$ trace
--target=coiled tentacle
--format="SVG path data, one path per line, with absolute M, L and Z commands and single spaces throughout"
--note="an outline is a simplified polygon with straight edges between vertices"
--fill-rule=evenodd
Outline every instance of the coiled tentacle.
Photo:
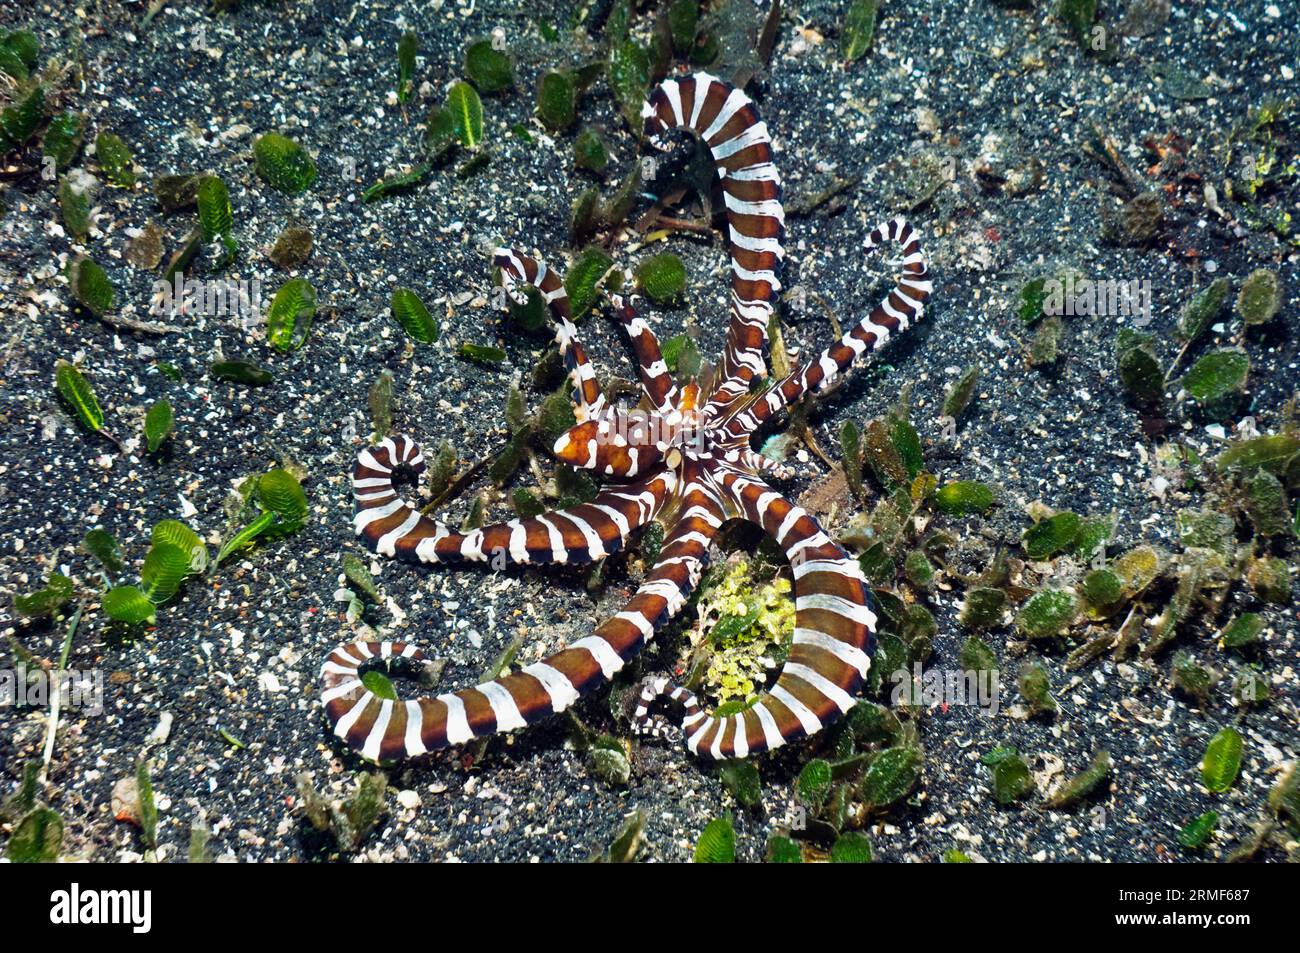
M 654 146 L 663 147 L 663 134 L 670 129 L 690 129 L 708 146 L 720 177 L 728 224 L 728 247 L 732 270 L 728 337 L 710 404 L 722 408 L 747 392 L 750 380 L 767 374 L 762 354 L 775 295 L 781 286 L 777 275 L 783 257 L 784 213 L 781 201 L 780 177 L 775 167 L 769 133 L 749 98 L 741 91 L 707 73 L 698 72 L 688 77 L 664 80 L 651 94 L 642 111 L 646 134 Z
M 335 735 L 372 761 L 410 758 L 476 738 L 520 728 L 567 708 L 586 692 L 612 678 L 667 621 L 679 614 L 699 580 L 709 546 L 724 517 L 720 502 L 701 485 L 688 486 L 680 501 L 682 510 L 661 548 L 661 557 L 624 609 L 564 650 L 516 672 L 463 690 L 404 701 L 378 698 L 361 680 L 366 668 L 378 664 L 391 671 L 399 658 L 403 664 L 419 663 L 426 657 L 405 643 L 370 642 L 341 645 L 328 658 L 321 671 L 321 698 Z
M 742 712 L 721 717 L 704 714 L 694 697 L 663 680 L 651 681 L 644 690 L 635 716 L 640 726 L 654 726 L 648 712 L 655 695 L 668 694 L 686 708 L 682 728 L 689 751 L 718 759 L 746 757 L 813 734 L 846 712 L 856 703 L 856 696 L 869 670 L 876 622 L 869 590 L 858 564 L 824 532 L 814 517 L 757 479 L 731 469 L 721 473 L 722 484 L 743 517 L 763 528 L 787 553 L 793 574 L 796 614 L 790 654 L 773 686 Z

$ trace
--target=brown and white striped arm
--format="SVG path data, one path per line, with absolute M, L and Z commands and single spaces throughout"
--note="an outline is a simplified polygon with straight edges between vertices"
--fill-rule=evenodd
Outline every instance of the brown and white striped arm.
M 901 260 L 902 274 L 895 286 L 878 305 L 837 341 L 822 351 L 816 360 L 803 364 L 732 417 L 723 428 L 729 438 L 744 439 L 776 412 L 810 392 L 823 392 L 841 377 L 860 355 L 882 348 L 894 336 L 906 330 L 921 319 L 925 304 L 933 288 L 917 232 L 900 216 L 877 226 L 868 236 L 865 247 L 871 250 L 887 239 L 900 245 L 903 255 Z
M 775 684 L 749 707 L 739 713 L 721 718 L 705 714 L 688 692 L 676 697 L 687 708 L 682 725 L 689 751 L 717 759 L 746 757 L 815 733 L 853 707 L 869 668 L 876 622 L 868 588 L 858 564 L 824 532 L 814 517 L 757 479 L 731 469 L 722 471 L 722 484 L 744 517 L 760 526 L 785 550 L 793 572 L 796 615 L 790 654 Z M 652 724 L 647 715 L 654 696 L 677 690 L 662 679 L 647 684 L 636 713 L 643 724 Z
M 360 679 L 368 667 L 379 666 L 391 671 L 401 664 L 419 664 L 426 658 L 415 647 L 400 643 L 354 643 L 340 646 L 327 659 L 321 673 L 321 698 L 334 733 L 370 761 L 385 761 L 417 757 L 431 751 L 526 726 L 568 708 L 584 693 L 610 680 L 653 636 L 656 629 L 679 613 L 697 584 L 713 537 L 725 517 L 719 501 L 700 484 L 686 488 L 672 533 L 664 540 L 660 559 L 625 608 L 582 639 L 544 660 L 497 679 L 461 691 L 403 701 L 383 700 L 369 691 Z
M 567 369 L 573 389 L 573 400 L 576 418 L 579 422 L 600 416 L 605 402 L 589 360 L 577 337 L 577 330 L 571 319 L 571 309 L 562 277 L 543 262 L 513 249 L 501 247 L 493 252 L 493 262 L 500 270 L 503 287 L 516 303 L 523 303 L 523 295 L 515 289 L 519 283 L 531 284 L 537 288 L 550 311 L 556 326 L 556 341 Z
M 650 405 L 657 413 L 669 415 L 675 412 L 679 396 L 676 384 L 663 359 L 658 339 L 644 319 L 637 314 L 629 299 L 620 294 L 610 294 L 610 300 L 616 315 L 626 328 L 638 366 L 644 394 Z
M 781 287 L 777 274 L 783 257 L 784 213 L 781 201 L 780 176 L 774 166 L 770 134 L 747 95 L 708 73 L 698 72 L 685 78 L 665 80 L 651 93 L 642 113 L 650 143 L 663 149 L 662 135 L 669 129 L 692 129 L 709 147 L 721 181 L 728 223 L 728 246 L 732 270 L 728 337 L 711 402 L 723 407 L 747 392 L 750 379 L 767 374 L 762 354 L 775 296 Z
M 528 519 L 515 519 L 461 534 L 424 515 L 398 493 L 393 484 L 394 470 L 405 467 L 418 479 L 426 466 L 417 444 L 406 435 L 395 435 L 359 453 L 352 480 L 356 500 L 355 529 L 377 553 L 409 562 L 446 563 L 500 560 L 502 564 L 588 563 L 619 551 L 632 531 L 648 523 L 671 496 L 679 480 L 672 470 L 663 470 L 642 481 L 603 489 L 593 501 Z

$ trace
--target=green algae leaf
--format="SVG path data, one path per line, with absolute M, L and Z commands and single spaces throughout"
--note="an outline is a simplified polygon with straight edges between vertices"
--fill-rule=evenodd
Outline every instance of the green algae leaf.
M 70 167 L 80 151 L 84 140 L 85 122 L 83 114 L 65 111 L 52 119 L 47 128 L 42 144 L 42 155 L 53 160 L 56 171 L 62 172 Z
M 16 102 L 0 111 L 0 154 L 6 153 L 21 147 L 35 134 L 45 114 L 46 96 L 44 87 L 38 84 L 24 98 L 21 102 Z
M 992 587 L 973 587 L 967 591 L 959 613 L 959 623 L 968 628 L 982 630 L 994 627 L 1001 622 L 1007 601 L 1007 594 L 1003 589 Z
M 1067 24 L 1073 33 L 1080 47 L 1086 47 L 1089 42 L 1092 26 L 1096 18 L 1096 0 L 1059 0 L 1056 12 L 1057 17 Z
M 155 542 L 150 548 L 141 569 L 140 575 L 144 594 L 153 605 L 160 605 L 172 598 L 191 571 L 191 557 L 188 551 L 171 542 Z
M 956 481 L 946 485 L 938 490 L 935 496 L 935 502 L 942 513 L 952 516 L 983 514 L 993 505 L 994 497 L 993 490 L 983 483 L 975 481 Z
M 144 432 L 149 453 L 153 453 L 158 450 L 162 442 L 172 431 L 174 427 L 174 416 L 172 407 L 169 401 L 165 399 L 160 399 L 151 406 L 146 414 L 144 422 Z
M 1212 509 L 1179 511 L 1176 516 L 1176 526 L 1181 546 L 1190 549 L 1210 549 L 1226 555 L 1231 550 L 1235 528 L 1235 520 L 1229 515 Z
M 269 511 L 264 511 L 252 522 L 241 529 L 222 544 L 213 562 L 214 569 L 226 559 L 228 555 L 250 544 L 259 536 L 270 528 L 276 522 L 276 514 Z
M 81 549 L 98 560 L 106 571 L 112 575 L 121 572 L 124 566 L 117 541 L 110 533 L 102 529 L 92 529 L 84 535 L 81 545 Z
M 761 786 L 758 771 L 751 761 L 744 760 L 733 760 L 724 764 L 720 770 L 720 777 L 724 785 L 738 803 L 747 808 L 755 808 L 761 804 Z
M 137 764 L 136 777 L 139 805 L 139 819 L 142 836 L 145 845 L 152 849 L 157 847 L 157 834 L 158 812 L 154 795 L 148 760 L 142 760 Z
M 11 88 L 15 86 L 20 88 L 26 85 L 39 57 L 39 42 L 33 32 L 23 30 L 6 33 L 0 32 L 0 72 L 5 73 L 12 79 Z
M 1280 470 L 1283 465 L 1300 451 L 1300 437 L 1289 434 L 1281 434 L 1258 437 L 1243 441 L 1235 442 L 1219 455 L 1217 462 L 1219 469 L 1249 471 L 1262 468 L 1272 470 Z
M 897 802 L 907 795 L 920 778 L 921 754 L 915 747 L 904 746 L 885 749 L 872 760 L 863 778 L 858 794 L 865 804 L 873 808 L 884 808 Z
M 699 16 L 699 6 L 696 0 L 673 0 L 665 12 L 664 16 L 674 49 L 679 56 L 684 56 L 690 53 L 694 45 Z
M 1079 590 L 1087 606 L 1090 618 L 1103 618 L 1111 613 L 1124 596 L 1124 583 L 1116 573 L 1109 569 L 1099 569 L 1087 573 Z
M 1046 289 L 1047 278 L 1043 276 L 1033 279 L 1025 284 L 1019 293 L 1020 303 L 1017 309 L 1017 316 L 1027 325 L 1034 323 L 1044 315 L 1044 307 L 1048 297 Z
M 514 86 L 513 64 L 508 54 L 495 48 L 490 40 L 481 40 L 467 46 L 465 57 L 465 73 L 469 80 L 481 93 L 488 95 L 504 91 Z
M 636 269 L 637 280 L 645 294 L 655 303 L 661 305 L 675 304 L 679 302 L 684 291 L 686 282 L 686 271 L 681 259 L 673 253 L 663 253 L 643 260 Z
M 392 429 L 393 419 L 393 377 L 390 371 L 383 371 L 375 380 L 368 392 L 368 404 L 376 440 L 381 440 L 389 435 Z
M 997 659 L 991 648 L 981 639 L 975 636 L 970 636 L 959 651 L 959 661 L 964 670 L 978 672 L 988 672 L 997 671 L 999 667 Z
M 1064 511 L 1040 521 L 1025 532 L 1022 538 L 1022 544 L 1029 558 L 1036 561 L 1046 560 L 1071 546 L 1079 532 L 1081 524 L 1080 516 L 1072 512 Z
M 308 514 L 308 501 L 297 478 L 286 470 L 277 468 L 261 475 L 258 479 L 256 490 L 259 503 L 286 524 L 295 528 L 302 525 Z
M 511 297 L 507 298 L 509 312 L 511 320 L 516 323 L 525 331 L 534 332 L 542 329 L 546 322 L 546 304 L 541 292 L 534 285 L 528 284 L 521 289 L 524 297 L 524 302 L 517 302 Z M 558 356 L 558 352 L 552 352 Z
M 1126 595 L 1132 597 L 1144 591 L 1160 572 L 1160 557 L 1152 547 L 1142 546 L 1129 551 L 1115 560 L 1111 567 L 1124 585 Z
M 942 856 L 942 863 L 949 864 L 960 864 L 973 863 L 970 857 L 960 850 L 955 848 L 950 848 L 945 850 Z
M 650 78 L 650 58 L 645 49 L 632 40 L 626 40 L 611 51 L 608 70 L 610 86 L 625 118 L 636 133 L 641 132 L 640 110 L 649 90 Z
M 637 810 L 628 820 L 604 852 L 595 859 L 611 863 L 633 863 L 643 841 L 643 834 L 646 818 L 643 811 Z
M 1224 348 L 1210 352 L 1199 359 L 1182 379 L 1182 387 L 1202 405 L 1213 404 L 1229 395 L 1243 390 L 1250 365 L 1249 357 L 1242 348 Z
M 401 103 L 405 103 L 409 98 L 412 90 L 418 49 L 418 36 L 412 31 L 406 31 L 399 40 L 397 51 L 398 55 L 398 74 L 396 88 L 397 99 Z
M 735 835 L 732 823 L 729 817 L 715 819 L 709 822 L 701 833 L 694 850 L 694 859 L 696 863 L 735 863 Z
M 266 319 L 267 339 L 277 349 L 283 352 L 296 350 L 304 345 L 309 337 L 316 310 L 316 291 L 304 277 L 287 280 L 276 293 L 268 310 Z
M 1055 713 L 1059 707 L 1050 690 L 1050 679 L 1046 669 L 1040 662 L 1026 662 L 1019 675 L 1018 686 L 1021 693 L 1028 703 L 1030 718 L 1037 715 Z
M 85 257 L 77 257 L 67 268 L 66 275 L 75 301 L 96 317 L 101 317 L 115 306 L 115 290 L 105 271 L 92 259 Z
M 598 778 L 610 785 L 622 786 L 628 784 L 631 774 L 631 766 L 624 751 L 601 747 L 592 750 L 590 754 L 592 762 L 593 772 Z
M 573 124 L 576 118 L 576 104 L 577 90 L 572 77 L 566 73 L 551 70 L 541 77 L 538 84 L 536 102 L 536 114 L 546 128 L 553 133 L 563 132 Z
M 1185 849 L 1190 851 L 1198 850 L 1207 844 L 1218 824 L 1219 816 L 1216 811 L 1208 811 L 1191 821 L 1178 832 L 1178 842 Z
M 467 159 L 456 171 L 457 178 L 461 180 L 467 180 L 475 176 L 487 168 L 491 162 L 491 153 L 485 149 Z
M 1113 762 L 1108 751 L 1101 750 L 1095 753 L 1090 763 L 1085 769 L 1066 781 L 1050 796 L 1044 802 L 1045 806 L 1052 809 L 1059 809 L 1072 806 L 1087 796 L 1109 775 Z
M 151 531 L 151 544 L 166 543 L 176 546 L 187 554 L 192 572 L 202 572 L 207 566 L 207 549 L 198 534 L 183 522 L 173 519 L 164 519 L 155 524 Z
M 90 210 L 89 197 L 86 192 L 75 187 L 70 179 L 65 176 L 60 181 L 57 194 L 61 216 L 65 230 L 74 237 L 83 239 L 88 235 L 90 227 Z
M 100 166 L 109 182 L 120 187 L 129 188 L 133 187 L 137 181 L 132 154 L 123 141 L 114 133 L 107 131 L 101 131 L 96 140 L 96 157 Z
M 574 148 L 574 157 L 575 167 L 589 171 L 599 175 L 603 173 L 609 162 L 608 151 L 598 132 L 588 126 L 582 130 L 575 139 Z
M 344 553 L 342 560 L 342 565 L 346 579 L 353 586 L 362 594 L 378 605 L 382 601 L 380 594 L 367 567 L 362 560 L 352 553 Z
M 823 759 L 812 759 L 801 770 L 795 786 L 796 797 L 801 803 L 810 807 L 818 807 L 824 802 L 829 793 L 833 778 L 831 765 Z
M 109 590 L 103 596 L 102 605 L 105 612 L 113 620 L 131 625 L 145 623 L 154 624 L 156 620 L 156 606 L 138 587 L 131 585 L 122 585 Z
M 52 863 L 58 860 L 64 833 L 64 826 L 61 816 L 51 808 L 36 808 L 23 817 L 14 829 L 6 846 L 6 856 L 12 863 Z
M 1221 635 L 1222 643 L 1225 648 L 1241 648 L 1256 642 L 1263 630 L 1264 624 L 1263 618 L 1257 613 L 1247 612 L 1236 617 L 1225 627 Z
M 857 426 L 852 420 L 845 420 L 841 427 L 840 436 L 842 467 L 846 481 L 854 498 L 860 498 L 863 492 L 861 435 Z
M 1225 727 L 1216 733 L 1209 742 L 1202 763 L 1202 779 L 1207 789 L 1215 793 L 1225 792 L 1232 786 L 1240 769 L 1243 747 L 1243 737 L 1233 728 Z
M 600 221 L 600 194 L 598 188 L 592 187 L 582 191 L 574 200 L 570 216 L 570 235 L 571 243 L 576 246 L 584 241 L 592 235 Z
M 1104 556 L 1106 548 L 1113 537 L 1118 518 L 1113 514 L 1101 516 L 1092 516 L 1082 519 L 1072 545 L 1073 551 L 1085 561 L 1090 561 L 1099 555 Z
M 447 91 L 446 106 L 451 115 L 456 136 L 460 143 L 467 148 L 472 148 L 480 143 L 483 137 L 483 109 L 481 100 L 473 87 L 464 81 L 456 81 Z
M 212 376 L 216 379 L 253 386 L 263 386 L 272 382 L 273 376 L 270 371 L 250 362 L 241 360 L 222 360 L 211 363 L 209 370 Z
M 390 309 L 394 319 L 410 338 L 420 343 L 431 344 L 437 341 L 439 336 L 439 326 L 419 297 L 410 288 L 398 287 L 392 292 Z
M 613 264 L 612 258 L 601 249 L 593 247 L 583 251 L 570 269 L 565 279 L 565 285 L 572 311 L 572 319 L 575 323 L 584 319 L 591 309 L 597 299 L 600 286 Z
M 1261 599 L 1267 602 L 1280 605 L 1286 604 L 1290 597 L 1290 579 L 1287 563 L 1283 559 L 1272 557 L 1260 557 L 1252 560 L 1247 569 L 1247 580 L 1253 592 Z
M 1211 324 L 1221 311 L 1230 291 L 1231 283 L 1225 276 L 1217 279 L 1190 299 L 1179 318 L 1178 333 L 1180 339 L 1189 344 L 1195 342 Z
M 479 363 L 491 365 L 498 365 L 506 362 L 507 356 L 505 351 L 496 347 L 466 342 L 461 344 L 458 355 L 463 358 Z
M 362 195 L 362 203 L 369 203 L 383 197 L 409 189 L 419 185 L 424 179 L 428 173 L 429 167 L 427 163 L 419 163 L 406 172 L 393 175 L 374 183 L 365 190 Z
M 1164 393 L 1164 373 L 1154 349 L 1153 338 L 1129 328 L 1121 328 L 1116 343 L 1116 364 L 1122 388 L 1130 400 L 1140 407 L 1150 407 L 1160 403 Z
M 991 765 L 993 773 L 993 791 L 995 799 L 1002 805 L 1009 805 L 1034 790 L 1035 783 L 1028 766 L 1020 755 L 1013 750 L 996 751 L 985 757 L 985 764 L 989 763 L 988 759 L 993 754 L 998 754 Z
M 1288 508 L 1286 492 L 1280 480 L 1268 471 L 1261 470 L 1255 473 L 1245 484 L 1246 497 L 1244 502 L 1247 513 L 1258 534 L 1263 537 L 1291 535 L 1291 518 Z
M 19 616 L 28 617 L 49 616 L 72 599 L 73 593 L 73 585 L 72 580 L 58 572 L 53 572 L 47 578 L 45 587 L 30 594 L 15 595 L 13 602 L 15 611 Z
M 979 366 L 973 366 L 965 370 L 962 374 L 951 386 L 946 393 L 942 407 L 942 415 L 955 421 L 960 419 L 965 410 L 969 407 L 975 394 L 979 378 Z
M 1050 638 L 1061 633 L 1072 624 L 1078 612 L 1077 598 L 1072 591 L 1061 589 L 1050 589 L 1038 592 L 1024 604 L 1016 617 L 1015 624 L 1021 635 L 1030 639 Z
M 392 681 L 386 674 L 375 668 L 362 675 L 361 680 L 364 687 L 378 698 L 393 701 L 399 701 L 399 697 Z
M 316 165 L 305 149 L 298 143 L 278 133 L 272 132 L 263 135 L 254 142 L 253 153 L 255 168 L 260 177 L 275 189 L 289 195 L 299 195 L 315 182 L 317 175 Z
M 1276 271 L 1261 268 L 1252 272 L 1243 283 L 1236 301 L 1236 310 L 1247 325 L 1256 325 L 1265 323 L 1280 311 L 1283 298 L 1280 279 Z
M 56 364 L 56 391 L 73 412 L 80 423 L 88 430 L 98 433 L 103 430 L 104 416 L 93 390 L 81 371 L 69 362 L 61 360 Z
M 832 846 L 830 853 L 830 862 L 835 863 L 871 863 L 874 859 L 873 847 L 867 836 L 859 832 L 851 831 L 841 835 Z
M 529 489 L 521 487 L 515 489 L 511 496 L 511 501 L 518 517 L 526 519 L 542 515 L 546 509 L 544 502 L 534 493 Z
M 863 55 L 870 46 L 874 37 L 876 20 L 881 0 L 852 0 L 846 13 L 841 32 L 840 54 L 846 62 L 853 63 Z
M 204 242 L 212 242 L 219 239 L 225 244 L 228 257 L 233 257 L 235 250 L 235 244 L 231 234 L 232 230 L 232 210 L 228 191 L 224 183 L 219 177 L 212 175 L 205 175 L 200 180 L 196 197 L 200 224 Z
M 798 843 L 788 836 L 773 834 L 768 838 L 766 859 L 769 864 L 803 863 L 802 851 Z
M 446 105 L 430 111 L 425 121 L 424 147 L 426 154 L 432 158 L 438 158 L 458 143 L 456 120 L 451 110 Z

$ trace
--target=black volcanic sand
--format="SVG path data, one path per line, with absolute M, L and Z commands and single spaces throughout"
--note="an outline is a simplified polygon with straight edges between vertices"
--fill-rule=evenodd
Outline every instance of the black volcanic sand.
M 70 712 L 61 725 L 46 798 L 66 819 L 65 855 L 100 860 L 140 858 L 138 829 L 114 820 L 110 791 L 147 752 L 160 807 L 160 856 L 183 860 L 192 821 L 206 816 L 216 856 L 229 860 L 317 860 L 337 856 L 297 811 L 294 777 L 304 770 L 340 794 L 362 764 L 330 742 L 315 699 L 316 671 L 332 646 L 353 636 L 335 597 L 343 552 L 361 552 L 350 530 L 349 466 L 369 429 L 367 389 L 383 369 L 394 374 L 397 426 L 430 445 L 447 438 L 465 461 L 498 453 L 507 435 L 502 410 L 509 381 L 530 371 L 549 342 L 514 330 L 490 304 L 489 249 L 506 241 L 563 262 L 571 200 L 590 180 L 572 169 L 573 132 L 547 137 L 532 115 L 536 78 L 571 55 L 540 37 L 536 22 L 567 23 L 568 5 L 327 3 L 245 5 L 216 19 L 175 3 L 141 29 L 141 4 L 75 14 L 69 4 L 6 6 L 0 20 L 38 32 L 45 56 L 66 54 L 80 29 L 86 82 L 69 103 L 128 143 L 142 172 L 136 189 L 102 188 L 85 246 L 65 236 L 53 188 L 34 176 L 6 179 L 0 228 L 0 287 L 7 321 L 0 381 L 1 588 L 28 593 L 53 569 L 96 579 L 78 541 L 95 525 L 114 533 L 135 570 L 157 520 L 183 516 L 215 544 L 233 481 L 289 461 L 304 469 L 312 519 L 300 534 L 241 553 L 208 580 L 191 580 L 151 630 L 129 639 L 92 609 L 77 634 L 68 665 L 105 672 L 105 713 Z M 1187 169 L 1219 183 L 1223 139 L 1251 106 L 1295 93 L 1296 37 L 1287 4 L 1248 0 L 1231 5 L 1177 2 L 1171 19 L 1147 38 L 1112 38 L 1109 56 L 1085 55 L 1046 9 L 1023 13 L 988 3 L 886 4 L 873 49 L 849 69 L 837 58 L 841 2 L 798 3 L 785 12 L 772 64 L 755 95 L 775 141 L 788 204 L 845 176 L 862 178 L 840 204 L 787 221 L 787 283 L 818 292 L 844 323 L 877 300 L 891 273 L 882 256 L 860 253 L 867 230 L 889 214 L 908 158 L 952 158 L 952 181 L 913 213 L 936 280 L 925 322 L 816 410 L 815 437 L 834 456 L 841 422 L 875 417 L 912 383 L 913 416 L 939 480 L 979 479 L 998 487 L 1001 504 L 987 521 L 942 523 L 1014 545 L 1032 503 L 1119 516 L 1118 547 L 1146 542 L 1175 551 L 1174 515 L 1189 500 L 1152 494 L 1154 440 L 1120 394 L 1112 355 L 1123 317 L 1067 318 L 1061 362 L 1048 372 L 1027 368 L 1016 297 L 1027 278 L 1063 263 L 1095 277 L 1151 281 L 1157 346 L 1167 365 L 1179 309 L 1210 277 L 1278 267 L 1289 289 L 1280 319 L 1249 334 L 1251 410 L 1267 432 L 1298 381 L 1295 251 L 1264 230 L 1237 235 L 1184 189 L 1176 231 L 1192 225 L 1200 256 L 1170 250 L 1168 233 L 1143 248 L 1106 243 L 1098 211 L 1108 172 L 1079 150 L 1096 122 L 1141 176 L 1151 163 L 1141 144 L 1183 136 Z M 1296 605 L 1262 608 L 1236 591 L 1219 621 L 1247 607 L 1263 611 L 1270 704 L 1244 712 L 1222 683 L 1202 709 L 1168 687 L 1170 655 L 1064 670 L 1062 650 L 1047 653 L 1058 718 L 1027 720 L 1010 677 L 996 719 L 966 707 L 928 713 L 919 724 L 926 755 L 922 785 L 868 831 L 880 860 L 935 861 L 952 846 L 989 861 L 1182 859 L 1177 829 L 1211 807 L 1222 816 L 1206 858 L 1224 857 L 1249 831 L 1297 744 Z M 609 841 L 631 811 L 646 812 L 645 859 L 685 860 L 708 819 L 732 811 L 740 859 L 755 860 L 793 806 L 792 781 L 813 750 L 805 744 L 761 762 L 763 809 L 738 808 L 716 774 L 675 744 L 637 747 L 629 786 L 599 781 L 559 719 L 489 744 L 476 762 L 457 752 L 390 772 L 389 814 L 356 855 L 372 860 L 579 860 Z M 180 332 L 159 336 L 120 331 L 72 309 L 63 266 L 84 251 L 108 268 L 126 316 L 145 319 L 154 271 L 128 266 L 123 249 L 136 228 L 159 222 L 169 255 L 194 223 L 193 212 L 163 216 L 148 187 L 155 174 L 208 169 L 229 184 L 241 254 L 228 277 L 261 280 L 267 300 L 285 277 L 265 256 L 282 227 L 296 221 L 314 231 L 317 252 L 301 270 L 323 305 L 308 345 L 285 356 L 230 317 L 182 317 Z M 594 597 L 575 573 L 450 571 L 374 562 L 386 604 L 367 617 L 386 637 L 413 639 L 447 662 L 442 687 L 468 685 L 521 633 L 525 663 L 580 637 L 631 593 L 639 567 L 623 560 Z M 462 182 L 452 161 L 413 192 L 362 205 L 363 188 L 417 156 L 423 117 L 459 72 L 463 44 L 500 26 L 516 62 L 517 90 L 485 101 L 489 168 Z M 658 242 L 687 263 L 689 303 L 649 314 L 661 337 L 694 327 L 706 358 L 719 352 L 725 320 L 726 260 L 717 233 Z M 994 801 L 980 757 L 999 744 L 1018 748 L 1047 788 L 1105 747 L 1115 759 L 1110 786 L 1074 811 L 1046 811 L 1038 794 L 1006 809 Z M 163 396 L 176 406 L 176 435 L 158 458 L 84 433 L 53 393 L 54 362 L 63 357 L 85 367 L 119 437 L 137 436 L 145 408 Z M 319 164 L 317 185 L 294 199 L 271 190 L 252 171 L 251 140 L 275 128 L 303 142 Z M 640 153 L 600 79 L 580 102 L 580 120 L 604 131 L 613 155 L 607 192 Z M 7 785 L 42 748 L 44 712 L 0 708 L 0 756 Z M 1243 772 L 1228 794 L 1208 794 L 1198 768 L 1208 738 L 1234 724 L 1246 739 Z M 438 344 L 413 347 L 387 314 L 393 286 L 413 287 L 444 325 Z M 972 363 L 982 369 L 977 401 L 953 444 L 942 439 L 938 408 L 947 387 Z M 959 590 L 938 589 L 930 601 L 939 624 L 932 665 L 957 667 Z M 602 372 L 633 375 L 617 326 L 598 316 L 582 332 Z M 408 26 L 421 37 L 416 95 L 403 109 L 393 97 L 396 40 Z M 1172 388 L 1167 434 L 1211 454 L 1221 440 Z M 57 659 L 63 628 L 13 617 L 5 598 L 4 632 L 44 659 Z M 256 359 L 276 374 L 262 389 L 214 381 L 205 370 L 221 354 Z M 1178 642 L 1206 664 L 1236 670 L 1215 639 L 1219 625 L 1195 617 Z M 831 334 L 821 307 L 784 312 L 791 346 L 821 346 Z M 1151 68 L 1180 68 L 1209 83 L 1210 99 L 1173 100 Z M 1015 196 L 985 173 L 1025 168 L 1036 157 L 1043 182 Z M 588 725 L 625 735 L 603 690 L 578 707 Z M 489 369 L 456 357 L 463 341 L 503 346 L 508 363 Z M 645 656 L 646 673 L 675 665 L 684 638 L 678 630 Z M 1226 315 L 1191 356 L 1238 335 L 1241 322 Z M 1010 674 L 1019 666 L 1005 628 L 987 636 Z M 810 459 L 789 490 L 800 494 L 826 467 Z M 166 740 L 146 745 L 165 712 L 173 718 Z M 632 266 L 642 253 L 617 244 L 617 260 Z M 180 383 L 159 372 L 159 361 L 179 367 Z M 450 507 L 458 523 L 472 493 Z

